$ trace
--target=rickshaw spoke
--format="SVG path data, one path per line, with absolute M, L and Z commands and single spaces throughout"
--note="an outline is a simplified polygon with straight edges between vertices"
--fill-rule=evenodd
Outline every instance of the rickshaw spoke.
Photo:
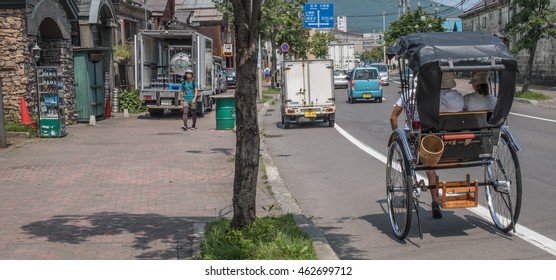
M 403 154 L 400 141 L 394 141 L 389 148 L 386 173 L 388 212 L 390 219 L 392 228 L 397 238 L 403 239 L 407 236 L 411 222 L 412 192 L 410 188 L 410 179 L 408 169 L 408 163 Z
M 486 190 L 487 200 L 492 219 L 496 227 L 505 232 L 515 229 L 515 224 L 520 214 L 522 186 L 521 185 L 521 176 L 519 164 L 515 150 L 509 144 L 508 138 L 503 133 L 502 135 L 497 155 L 491 165 L 487 166 L 486 172 L 491 183 L 486 186 Z

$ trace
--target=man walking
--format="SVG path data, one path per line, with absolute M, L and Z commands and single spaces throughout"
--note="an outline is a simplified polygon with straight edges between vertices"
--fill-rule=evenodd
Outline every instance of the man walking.
M 196 113 L 196 102 L 198 95 L 198 84 L 193 78 L 193 71 L 188 68 L 185 72 L 184 80 L 182 83 L 182 89 L 180 98 L 180 102 L 183 106 L 183 124 L 182 129 L 186 131 L 189 129 L 196 129 L 196 122 L 197 118 Z M 190 127 L 187 126 L 189 112 L 191 112 L 192 118 L 192 126 Z

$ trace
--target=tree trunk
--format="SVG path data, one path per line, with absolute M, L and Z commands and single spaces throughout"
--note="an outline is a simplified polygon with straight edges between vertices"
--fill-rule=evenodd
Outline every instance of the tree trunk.
M 532 66 L 534 61 L 534 57 L 536 52 L 536 47 L 535 47 L 528 50 L 529 52 L 529 56 L 528 61 L 526 67 L 525 73 L 525 77 L 523 82 L 523 86 L 521 92 L 525 92 L 528 91 L 528 87 L 530 83 L 532 72 Z
M 273 88 L 276 84 L 276 77 L 277 69 L 276 60 L 277 62 L 276 52 L 275 50 L 277 49 L 275 36 L 277 35 L 275 33 L 271 31 L 270 33 L 271 49 L 272 72 L 274 74 L 272 75 L 271 76 L 272 82 L 272 86 Z
M 256 217 L 256 189 L 258 176 L 260 139 L 257 115 L 257 73 L 258 41 L 260 32 L 261 0 L 232 0 L 234 15 L 234 22 L 236 38 L 237 60 L 236 68 L 237 74 L 237 85 L 235 93 L 236 107 L 236 146 L 235 169 L 233 188 L 233 211 L 232 228 L 239 229 L 251 225 Z

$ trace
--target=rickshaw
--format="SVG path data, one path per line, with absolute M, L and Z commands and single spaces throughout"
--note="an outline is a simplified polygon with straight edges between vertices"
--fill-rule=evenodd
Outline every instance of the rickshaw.
M 516 87 L 517 62 L 502 40 L 490 34 L 481 32 L 435 32 L 431 33 L 415 33 L 402 37 L 385 51 L 390 58 L 398 58 L 398 69 L 410 68 L 413 73 L 412 77 L 405 77 L 409 71 L 400 71 L 403 110 L 408 124 L 406 128 L 397 128 L 391 135 L 388 143 L 386 183 L 388 213 L 394 234 L 399 239 L 404 240 L 409 233 L 414 211 L 418 222 L 419 238 L 423 238 L 420 213 L 420 197 L 423 192 L 432 191 L 432 200 L 445 209 L 478 207 L 479 187 L 484 187 L 489 211 L 495 227 L 504 232 L 514 231 L 521 210 L 522 181 L 517 152 L 521 149 L 506 123 L 512 104 Z M 476 71 L 486 71 L 489 75 L 489 86 L 491 94 L 497 98 L 494 110 L 465 112 L 439 113 L 442 73 L 454 72 L 460 75 L 472 74 Z M 428 185 L 417 176 L 419 171 L 481 167 L 484 174 L 482 180 L 471 180 L 469 173 L 463 181 L 440 181 L 438 175 L 435 184 Z

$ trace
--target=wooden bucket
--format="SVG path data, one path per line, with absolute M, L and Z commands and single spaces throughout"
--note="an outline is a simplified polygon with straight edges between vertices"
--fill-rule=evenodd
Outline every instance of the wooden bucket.
M 427 166 L 433 166 L 437 164 L 441 157 L 444 151 L 444 144 L 443 140 L 439 137 L 433 134 L 429 134 L 421 138 L 420 145 L 420 151 L 419 155 L 422 163 Z

